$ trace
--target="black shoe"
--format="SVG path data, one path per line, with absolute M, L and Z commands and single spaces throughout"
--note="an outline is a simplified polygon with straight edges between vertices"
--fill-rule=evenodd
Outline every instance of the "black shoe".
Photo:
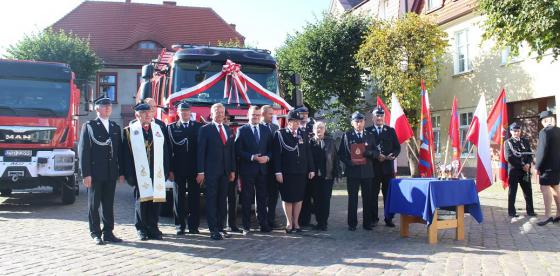
M 148 236 L 143 232 L 141 231 L 137 231 L 137 235 L 139 240 L 144 241 L 148 240 Z
M 527 216 L 532 217 L 536 217 L 537 215 L 537 214 L 533 212 L 534 213 L 528 213 Z
M 200 231 L 197 229 L 189 229 L 189 234 L 200 234 Z
M 366 225 L 365 226 L 364 224 L 363 229 L 369 231 L 373 230 L 372 226 Z
M 230 232 L 236 233 L 240 233 L 244 232 L 242 230 L 235 226 L 234 227 L 230 227 Z
M 103 238 L 104 242 L 117 243 L 119 243 L 123 241 L 122 239 L 118 238 L 111 233 L 112 234 L 107 234 L 103 236 Z
M 292 233 L 294 229 L 292 228 L 290 228 L 286 227 L 285 230 L 286 234 L 291 234 Z
M 212 233 L 210 237 L 211 239 L 216 240 L 222 240 L 223 238 L 221 234 L 219 233 Z
M 272 232 L 272 228 L 268 226 L 263 226 L 260 228 L 260 232 L 267 233 Z
M 325 225 L 321 225 L 319 224 L 315 226 L 314 225 L 313 230 L 320 231 L 325 231 L 327 230 L 327 226 Z
M 356 227 L 354 226 L 349 226 L 348 229 L 350 231 L 356 231 Z
M 185 233 L 186 233 L 184 229 L 179 229 L 178 231 L 177 229 L 176 235 L 185 235 Z
M 296 233 L 300 233 L 304 231 L 300 228 L 295 228 L 293 229 Z
M 549 217 L 547 220 L 538 222 L 537 225 L 541 226 L 545 226 L 547 224 L 554 221 L 554 218 L 553 217 Z
M 509 217 L 514 218 L 516 218 L 520 216 L 517 214 L 509 214 Z
M 225 238 L 229 238 L 231 237 L 231 233 L 230 235 L 227 231 L 223 230 L 224 231 L 220 231 L 220 234 Z M 239 229 L 238 230 L 239 232 Z
M 148 235 L 149 240 L 150 239 L 157 240 L 163 240 L 163 235 L 158 232 L 159 233 L 157 233 L 153 235 Z
M 93 236 L 95 237 L 92 237 L 92 239 L 94 243 L 94 244 L 99 245 L 103 245 L 105 244 L 101 238 L 102 237 L 97 236 Z
M 393 221 L 389 219 L 385 219 L 385 226 L 388 227 L 394 228 L 395 226 L 396 225 L 392 222 Z
M 557 216 L 559 217 L 555 217 L 553 220 L 554 225 L 555 224 L 560 222 L 560 216 Z

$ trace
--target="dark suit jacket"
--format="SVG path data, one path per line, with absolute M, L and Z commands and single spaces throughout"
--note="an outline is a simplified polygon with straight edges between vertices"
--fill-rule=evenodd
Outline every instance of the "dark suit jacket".
M 521 138 L 519 142 L 512 138 L 509 138 L 505 143 L 505 157 L 508 163 L 508 172 L 515 170 L 522 171 L 524 164 L 531 164 L 533 159 L 531 155 L 523 155 L 520 157 L 515 156 L 513 151 L 522 152 L 531 152 L 531 148 L 527 139 Z
M 261 124 L 265 126 L 270 130 L 272 135 L 274 135 L 275 132 L 279 130 L 279 126 L 275 124 L 272 123 L 268 124 L 264 122 L 261 122 Z
M 137 180 L 134 162 L 134 157 L 131 146 L 130 133 L 130 129 L 128 126 L 124 128 L 123 143 L 123 148 L 122 152 L 124 168 L 124 175 L 129 185 L 133 186 L 137 186 Z M 169 145 L 164 138 L 164 149 L 163 163 L 165 179 L 167 179 L 169 172 L 169 167 L 170 160 L 169 155 L 165 154 L 165 152 L 169 152 Z M 152 143 L 149 156 L 150 176 L 153 180 L 154 174 L 153 162 L 154 148 Z M 153 141 L 152 133 L 152 129 L 149 129 L 148 132 L 142 130 L 144 141 L 149 142 Z M 165 132 L 165 129 L 162 129 L 162 132 Z
M 274 173 L 293 174 L 306 174 L 310 172 L 314 172 L 315 170 L 313 159 L 308 138 L 299 130 L 298 131 L 297 138 L 294 138 L 292 134 L 288 133 L 286 129 L 280 129 L 274 134 L 273 143 L 273 159 Z M 283 140 L 287 146 L 292 147 L 298 146 L 299 150 L 299 156 L 297 151 L 289 151 L 283 148 L 278 137 L 282 134 Z
M 100 119 L 91 120 L 83 124 L 81 132 L 79 146 L 80 160 L 80 164 L 83 177 L 91 176 L 93 181 L 105 181 L 116 180 L 118 176 L 123 174 L 123 168 L 121 162 L 122 141 L 121 136 L 121 129 L 115 122 L 109 121 L 109 134 L 103 125 Z M 86 125 L 90 125 L 93 132 L 93 137 L 100 142 L 105 142 L 109 137 L 112 142 L 112 153 L 110 146 L 100 146 L 92 141 Z
M 379 156 L 379 152 L 375 146 L 376 144 L 375 136 L 371 133 L 364 130 L 363 132 L 362 139 L 359 139 L 355 131 L 354 130 L 347 132 L 343 135 L 339 149 L 339 155 L 340 159 L 345 165 L 345 176 L 352 178 L 373 178 L 375 174 L 373 169 L 372 160 Z M 351 144 L 358 144 L 363 142 L 366 146 L 364 157 L 366 157 L 366 164 L 362 165 L 354 165 L 351 160 L 351 152 L 350 154 Z
M 197 142 L 199 130 L 202 124 L 194 121 L 190 121 L 188 127 L 184 128 L 181 122 L 177 121 L 176 123 L 170 124 L 167 127 L 168 134 L 170 142 L 171 154 L 170 170 L 178 177 L 184 178 L 188 176 L 195 176 L 197 172 Z M 175 144 L 180 142 L 185 141 L 183 145 Z
M 206 174 L 204 176 L 218 176 L 227 175 L 232 172 L 236 171 L 235 155 L 233 130 L 224 124 L 223 126 L 225 129 L 227 141 L 225 145 L 223 144 L 216 126 L 213 122 L 200 127 L 198 138 L 197 161 L 197 172 Z
M 335 178 L 340 177 L 340 172 L 339 159 L 336 145 L 336 141 L 329 135 L 325 135 L 322 142 L 316 138 L 312 138 L 310 142 L 313 159 L 315 166 L 316 170 L 315 172 L 316 176 L 320 176 L 326 179 L 331 179 Z
M 388 156 L 391 152 L 395 158 L 400 154 L 401 148 L 397 138 L 396 131 L 391 126 L 383 125 L 381 133 L 377 135 L 377 131 L 374 126 L 367 127 L 365 131 L 371 132 L 375 136 L 376 142 L 376 147 L 381 154 Z M 392 160 L 388 160 L 381 162 L 376 159 L 373 162 L 374 169 L 378 172 L 385 174 L 394 174 L 394 164 Z
M 551 170 L 556 172 L 560 172 L 560 128 L 556 127 L 548 126 L 540 131 L 537 149 L 536 158 L 536 164 L 535 168 L 542 173 L 548 170 Z
M 270 162 L 266 164 L 261 164 L 256 161 L 252 161 L 251 158 L 254 154 L 259 154 L 262 156 L 267 156 L 271 162 L 272 158 L 272 139 L 273 137 L 269 128 L 263 124 L 259 124 L 258 126 L 260 134 L 260 139 L 258 144 L 256 143 L 256 139 L 253 133 L 253 128 L 249 123 L 240 127 L 237 131 L 235 142 L 235 148 L 238 161 L 240 175 L 254 175 L 258 173 L 267 174 Z

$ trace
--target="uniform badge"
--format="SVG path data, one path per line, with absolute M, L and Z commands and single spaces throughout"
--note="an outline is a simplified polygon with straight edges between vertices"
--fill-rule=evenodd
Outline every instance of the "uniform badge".
M 162 137 L 161 133 L 159 131 L 157 132 L 156 133 L 156 137 Z
M 139 135 L 139 131 L 137 130 L 135 130 L 133 134 L 135 135 Z
M 355 153 L 356 155 L 360 155 L 361 153 L 360 149 L 357 147 L 356 148 Z

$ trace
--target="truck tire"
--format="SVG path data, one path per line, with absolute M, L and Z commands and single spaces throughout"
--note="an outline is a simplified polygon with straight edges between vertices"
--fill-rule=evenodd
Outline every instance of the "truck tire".
M 4 197 L 7 197 L 11 195 L 12 193 L 12 189 L 4 189 L 0 190 L 0 195 Z
M 75 184 L 75 180 L 74 176 L 70 177 L 69 177 L 62 183 L 61 188 L 61 195 L 62 203 L 67 205 L 68 204 L 72 204 L 75 202 L 76 198 Z

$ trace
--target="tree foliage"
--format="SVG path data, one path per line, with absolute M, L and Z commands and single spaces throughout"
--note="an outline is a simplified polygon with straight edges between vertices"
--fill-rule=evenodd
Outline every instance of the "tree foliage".
M 480 11 L 486 15 L 487 19 L 483 24 L 485 31 L 483 36 L 486 40 L 491 38 L 496 39 L 496 48 L 510 47 L 513 54 L 515 55 L 519 53 L 519 47 L 522 42 L 526 42 L 529 47 L 531 52 L 536 52 L 539 60 L 548 50 L 552 50 L 555 60 L 560 54 L 560 0 L 535 0 L 531 1 L 523 0 L 479 0 L 478 2 Z
M 362 77 L 364 72 L 359 65 L 355 56 L 363 40 L 364 35 L 368 29 L 369 19 L 364 17 L 347 14 L 339 17 L 325 14 L 322 18 L 313 23 L 308 23 L 301 32 L 297 32 L 293 35 L 289 35 L 283 46 L 277 49 L 276 56 L 280 69 L 281 84 L 290 97 L 293 87 L 289 80 L 290 76 L 294 73 L 300 74 L 301 80 L 300 88 L 303 93 L 304 101 L 311 110 L 328 110 L 325 115 L 338 128 L 346 126 L 349 121 L 349 116 L 362 101 L 361 92 L 363 85 Z
M 446 35 L 437 25 L 424 17 L 409 12 L 405 17 L 390 21 L 376 21 L 372 22 L 362 45 L 357 55 L 360 65 L 368 70 L 372 81 L 382 98 L 390 99 L 392 94 L 396 94 L 411 123 L 416 124 L 418 120 L 420 97 L 420 83 L 423 79 L 426 83 L 427 87 L 431 87 L 437 79 L 437 71 L 447 45 Z
M 66 33 L 62 30 L 58 31 L 54 31 L 50 28 L 35 34 L 27 35 L 15 44 L 8 47 L 5 57 L 11 59 L 20 59 L 40 61 L 60 62 L 69 64 L 79 80 L 93 80 L 97 71 L 101 69 L 101 61 L 89 45 L 89 39 L 83 39 L 72 33 Z

